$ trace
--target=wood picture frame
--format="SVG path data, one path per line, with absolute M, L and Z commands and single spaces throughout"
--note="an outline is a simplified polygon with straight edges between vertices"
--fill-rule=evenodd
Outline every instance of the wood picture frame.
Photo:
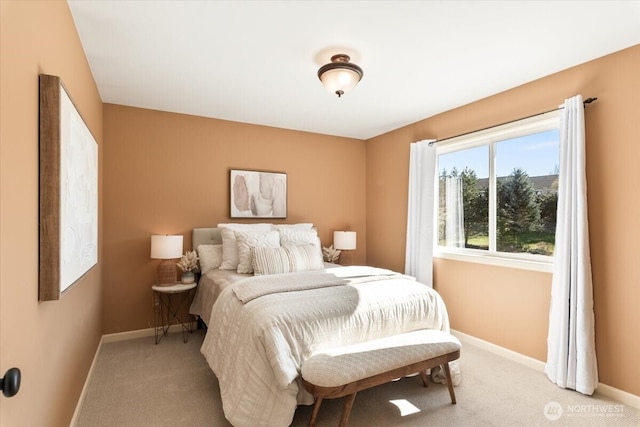
M 96 264 L 98 259 L 98 145 L 76 108 L 59 77 L 41 74 L 39 78 L 39 150 L 40 154 L 39 167 L 39 209 L 39 301 L 59 300 L 63 293 Z
M 287 173 L 236 169 L 230 169 L 230 218 L 287 218 Z

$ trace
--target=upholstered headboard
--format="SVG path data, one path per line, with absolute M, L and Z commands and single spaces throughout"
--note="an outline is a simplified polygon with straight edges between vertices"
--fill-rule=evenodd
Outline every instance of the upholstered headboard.
M 219 228 L 194 228 L 192 232 L 192 247 L 195 251 L 199 245 L 213 245 L 222 244 L 221 229 Z

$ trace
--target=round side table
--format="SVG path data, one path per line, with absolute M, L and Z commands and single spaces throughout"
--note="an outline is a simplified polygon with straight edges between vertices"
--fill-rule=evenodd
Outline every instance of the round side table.
M 174 285 L 166 286 L 153 285 L 152 288 L 154 297 L 155 344 L 158 344 L 163 337 L 166 336 L 171 325 L 176 324 L 180 324 L 182 330 L 184 343 L 188 342 L 188 334 L 193 332 L 190 320 L 186 320 L 181 317 L 180 312 L 181 308 L 189 303 L 191 295 L 191 290 L 196 289 L 197 283 L 186 284 L 178 283 Z

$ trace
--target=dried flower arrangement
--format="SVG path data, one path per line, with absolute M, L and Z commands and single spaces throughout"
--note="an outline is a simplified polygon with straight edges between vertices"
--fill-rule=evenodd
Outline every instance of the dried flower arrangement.
M 332 244 L 330 247 L 322 247 L 322 251 L 324 260 L 327 262 L 333 263 L 337 262 L 340 256 L 341 252 L 340 250 L 336 249 L 335 249 Z
M 180 260 L 176 265 L 184 272 L 190 272 L 197 269 L 197 263 L 198 259 L 196 251 L 188 251 L 182 256 Z

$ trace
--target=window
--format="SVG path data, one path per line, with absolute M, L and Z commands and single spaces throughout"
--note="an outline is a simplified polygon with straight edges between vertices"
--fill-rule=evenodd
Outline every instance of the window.
M 534 262 L 550 263 L 554 248 L 559 164 L 559 145 L 558 112 L 554 111 L 489 129 L 465 135 L 440 143 L 437 147 L 438 168 L 437 193 L 437 232 L 436 255 L 454 254 L 472 257 L 487 257 Z

